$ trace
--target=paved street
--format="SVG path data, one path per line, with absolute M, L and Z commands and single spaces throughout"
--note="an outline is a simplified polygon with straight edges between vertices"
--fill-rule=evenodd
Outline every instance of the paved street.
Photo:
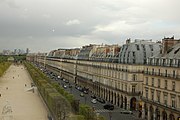
M 115 105 L 115 109 L 111 111 L 104 109 L 103 106 L 104 104 L 98 102 L 95 104 L 94 104 L 90 101 L 93 99 L 89 96 L 91 96 L 91 93 L 87 94 L 83 94 L 86 96 L 82 97 L 80 95 L 81 92 L 75 88 L 75 84 L 74 83 L 70 83 L 72 86 L 72 88 L 70 88 L 68 87 L 68 83 L 66 83 L 62 80 L 58 79 L 60 80 L 55 79 L 63 86 L 63 85 L 67 85 L 67 88 L 65 90 L 69 91 L 70 93 L 74 94 L 75 98 L 80 100 L 80 103 L 84 103 L 90 105 L 90 106 L 95 108 L 95 112 L 98 114 L 96 115 L 100 114 L 106 117 L 107 119 L 108 120 L 138 120 L 138 119 L 135 114 L 131 115 L 132 114 L 123 114 L 119 112 L 123 111 L 124 110 L 120 108 L 116 106 Z M 43 67 L 42 65 L 40 69 L 43 69 Z
M 3 77 L 0 78 L 0 120 L 48 120 L 47 117 L 47 112 L 46 108 L 38 94 L 36 90 L 34 93 L 31 91 L 27 91 L 28 89 L 30 90 L 31 86 L 30 86 L 32 81 L 29 75 L 22 65 L 19 66 L 11 65 L 9 69 L 6 72 Z
M 81 97 L 80 94 L 81 92 L 79 90 L 75 89 L 74 85 L 72 88 L 72 90 L 69 88 L 67 88 L 68 91 L 73 93 L 76 97 L 76 98 L 80 100 L 80 103 L 85 103 L 93 107 L 95 107 L 95 112 L 100 114 L 106 117 L 108 119 L 106 120 L 133 120 L 136 118 L 132 115 L 128 114 L 123 114 L 119 113 L 123 110 L 122 109 L 116 106 L 115 105 L 115 109 L 111 111 L 104 109 L 103 110 L 103 106 L 104 104 L 98 102 L 95 104 L 94 104 L 90 101 L 93 99 L 89 96 L 91 96 L 91 94 L 85 94 L 85 97 Z M 110 116 L 112 116 L 111 119 L 110 118 Z

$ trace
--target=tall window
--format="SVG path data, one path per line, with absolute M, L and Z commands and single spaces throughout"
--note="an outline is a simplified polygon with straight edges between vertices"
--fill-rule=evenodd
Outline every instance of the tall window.
M 174 69 L 173 72 L 173 77 L 176 78 L 176 73 Z
M 157 101 L 160 102 L 160 91 L 157 91 Z
M 154 67 L 152 70 L 152 75 L 154 75 Z
M 158 71 L 158 75 L 160 75 L 160 68 Z
M 136 44 L 137 51 L 138 50 L 140 50 L 139 45 Z
M 116 80 L 115 83 L 115 89 L 117 89 L 117 85 L 118 85 Z
M 167 77 L 167 70 L 165 70 L 165 77 Z
M 135 86 L 132 86 L 132 93 L 135 93 Z
M 152 52 L 153 50 L 153 45 L 149 45 L 149 46 L 151 50 Z
M 120 82 L 118 82 L 118 89 L 120 89 Z
M 162 64 L 164 67 L 165 63 L 165 59 L 163 59 L 163 62 Z
M 171 97 L 171 104 L 174 109 L 175 107 L 175 97 Z
M 175 81 L 173 81 L 172 84 L 172 90 L 175 91 Z
M 148 77 L 146 77 L 146 85 L 148 85 Z
M 173 63 L 173 59 L 170 59 L 170 66 L 174 65 L 171 63 Z
M 148 89 L 146 89 L 146 97 L 148 100 Z
M 154 86 L 154 78 L 152 78 L 152 86 Z
M 164 104 L 167 105 L 167 94 L 164 94 Z
M 154 90 L 151 90 L 151 98 L 153 102 L 154 99 Z
M 161 82 L 159 78 L 158 80 L 158 86 L 160 89 L 160 87 Z
M 136 81 L 136 75 L 134 74 L 131 76 L 133 77 L 133 81 Z
M 167 80 L 165 80 L 165 87 L 163 88 L 167 89 Z

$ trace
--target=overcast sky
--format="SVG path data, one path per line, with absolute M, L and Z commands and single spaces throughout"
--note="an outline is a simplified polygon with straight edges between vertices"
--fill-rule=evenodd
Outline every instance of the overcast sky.
M 54 49 L 63 48 L 68 48 L 81 47 L 81 46 L 93 43 L 98 44 L 123 44 L 127 38 L 136 39 L 146 39 L 161 40 L 164 36 L 168 37 L 175 36 L 178 40 L 180 37 L 180 0 L 0 0 L 0 52 L 4 49 L 10 49 L 12 50 L 16 48 L 24 49 L 29 48 L 31 52 L 47 52 Z

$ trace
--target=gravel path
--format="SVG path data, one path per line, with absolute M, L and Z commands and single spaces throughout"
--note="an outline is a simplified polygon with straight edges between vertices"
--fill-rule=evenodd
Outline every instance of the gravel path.
M 39 95 L 37 91 L 34 92 L 30 91 L 26 91 L 31 88 L 31 79 L 27 71 L 27 70 L 24 69 L 24 66 L 20 65 L 19 66 L 11 65 L 9 69 L 6 72 L 3 77 L 0 78 L 0 120 L 48 120 L 47 117 L 47 110 Z M 4 109 L 4 114 L 3 111 L 3 107 Z M 7 114 L 5 113 L 7 110 Z M 12 109 L 12 113 L 11 111 Z

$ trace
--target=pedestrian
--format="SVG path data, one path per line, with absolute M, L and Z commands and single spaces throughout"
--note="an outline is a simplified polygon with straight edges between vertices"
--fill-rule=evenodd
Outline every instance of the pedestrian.
M 6 90 L 8 90 L 8 87 L 6 87 Z
M 27 86 L 25 83 L 25 88 Z
M 1 98 L 1 93 L 0 96 Z

